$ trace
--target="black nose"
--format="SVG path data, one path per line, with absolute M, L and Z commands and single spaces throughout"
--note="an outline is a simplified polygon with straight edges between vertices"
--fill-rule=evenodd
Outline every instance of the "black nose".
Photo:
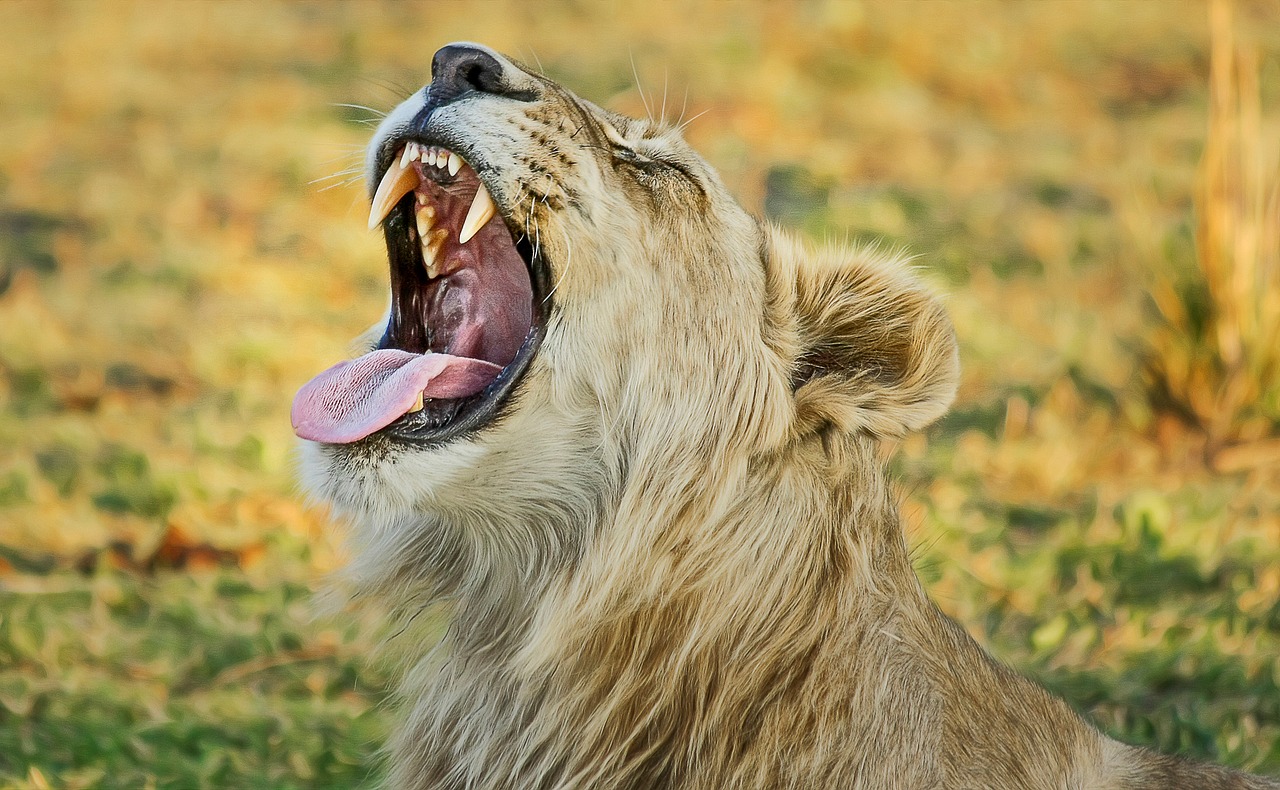
M 482 49 L 464 44 L 450 44 L 438 50 L 433 59 L 431 93 L 433 102 L 442 105 L 453 101 L 464 94 L 472 91 L 513 98 L 524 98 L 524 92 L 515 86 L 520 75 L 512 67 Z

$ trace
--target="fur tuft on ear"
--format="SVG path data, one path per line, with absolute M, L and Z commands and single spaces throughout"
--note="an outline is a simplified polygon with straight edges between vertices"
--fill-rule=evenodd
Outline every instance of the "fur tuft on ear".
M 902 257 L 870 248 L 861 250 L 832 246 L 811 249 L 777 228 L 768 227 L 766 264 L 771 317 L 780 351 L 792 363 L 797 432 L 806 433 L 832 426 L 843 432 L 863 432 L 882 437 L 898 436 L 924 427 L 942 415 L 952 403 L 960 371 L 954 329 L 939 300 L 913 275 Z

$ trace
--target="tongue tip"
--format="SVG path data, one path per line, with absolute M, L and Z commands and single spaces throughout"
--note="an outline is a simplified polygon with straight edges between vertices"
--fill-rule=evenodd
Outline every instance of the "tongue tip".
M 408 395 L 410 403 L 402 408 L 394 402 L 387 402 L 375 412 L 356 415 L 333 411 L 321 405 L 318 391 L 309 383 L 301 389 L 296 396 L 291 410 L 291 422 L 295 435 L 306 440 L 329 444 L 349 444 L 363 439 L 389 425 L 405 413 L 417 395 Z
M 303 439 L 331 444 L 346 444 L 361 440 L 391 424 L 411 410 L 421 397 L 449 399 L 476 394 L 495 379 L 502 369 L 498 365 L 481 360 L 435 353 L 420 355 L 393 349 L 384 349 L 336 365 L 323 372 L 299 389 L 292 403 L 291 421 L 295 434 Z
M 305 440 L 328 444 L 348 444 L 364 439 L 393 422 L 396 416 L 380 424 L 344 425 L 323 420 L 312 420 L 304 419 L 293 422 L 293 429 L 296 436 Z

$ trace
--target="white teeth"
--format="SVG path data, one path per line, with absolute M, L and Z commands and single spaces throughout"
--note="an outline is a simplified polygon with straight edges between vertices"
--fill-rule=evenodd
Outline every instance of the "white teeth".
M 415 402 L 410 408 L 407 413 L 415 413 L 422 410 L 424 407 L 424 396 L 422 392 L 419 392 Z
M 439 248 L 438 244 L 433 247 L 429 245 L 433 236 L 446 233 L 440 230 L 432 233 L 436 212 L 435 208 L 430 205 L 419 205 L 415 212 L 415 224 L 425 269 L 429 277 L 435 278 L 438 274 L 438 269 L 436 265 L 436 259 Z
M 432 229 L 434 225 L 435 211 L 434 207 L 427 205 L 419 205 L 415 212 L 415 222 L 418 233 L 420 239 L 426 239 L 428 234 Z
M 496 207 L 484 184 L 480 182 L 466 217 L 459 232 L 459 244 L 465 244 L 496 214 Z
M 418 186 L 418 173 L 410 166 L 415 160 L 447 171 L 455 177 L 466 163 L 461 156 L 443 149 L 422 146 L 410 141 L 402 149 L 399 157 L 393 160 L 379 183 L 372 201 L 368 224 L 370 229 L 377 228 L 403 196 Z M 430 204 L 428 195 L 419 192 L 415 194 L 416 207 L 414 229 L 422 247 L 425 267 L 432 277 L 438 276 L 436 259 L 448 231 L 435 228 L 435 208 Z M 458 234 L 459 244 L 466 244 L 496 215 L 496 207 L 486 187 L 480 183 Z
M 370 230 L 375 229 L 404 195 L 418 185 L 418 176 L 413 168 L 401 165 L 399 161 L 393 159 L 378 186 L 372 201 L 368 224 Z
M 444 229 L 439 229 L 422 236 L 420 244 L 424 268 L 430 279 L 440 276 L 439 263 L 439 254 L 448 235 L 448 231 Z

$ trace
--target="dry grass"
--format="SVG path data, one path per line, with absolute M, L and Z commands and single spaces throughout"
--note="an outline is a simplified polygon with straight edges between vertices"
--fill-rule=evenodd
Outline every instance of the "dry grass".
M 1274 436 L 1280 421 L 1280 142 L 1280 129 L 1274 114 L 1264 119 L 1259 78 L 1261 59 L 1257 42 L 1240 32 L 1231 0 L 1212 0 L 1209 13 L 1211 35 L 1208 132 L 1196 190 L 1196 276 L 1182 282 L 1158 278 L 1153 295 L 1166 324 L 1154 333 L 1147 363 L 1157 406 L 1172 408 L 1206 434 L 1211 455 L 1229 444 Z
M 9 2 L 0 3 L 0 581 L 0 786 L 110 787 L 350 786 L 369 773 L 388 714 L 379 707 L 379 680 L 362 659 L 369 636 L 308 623 L 305 594 L 341 558 L 293 489 L 288 403 L 295 388 L 338 357 L 385 305 L 385 266 L 377 237 L 364 231 L 361 185 L 345 182 L 370 131 L 360 104 L 384 111 L 425 79 L 432 51 L 449 40 L 480 40 L 532 62 L 592 99 L 627 113 L 645 112 L 635 76 L 655 104 L 696 119 L 687 133 L 749 207 L 812 233 L 904 244 L 947 294 L 962 342 L 963 383 L 955 413 L 897 454 L 919 568 L 940 604 L 1013 664 L 1041 678 L 1112 731 L 1131 740 L 1275 772 L 1280 766 L 1280 459 L 1260 440 L 1275 428 L 1275 162 L 1280 24 L 1274 4 L 1242 5 L 1236 25 L 1210 24 L 1199 0 L 918 3 L 799 0 L 622 7 L 571 2 L 363 3 Z M 1154 348 L 1165 396 L 1156 410 L 1141 361 Z

